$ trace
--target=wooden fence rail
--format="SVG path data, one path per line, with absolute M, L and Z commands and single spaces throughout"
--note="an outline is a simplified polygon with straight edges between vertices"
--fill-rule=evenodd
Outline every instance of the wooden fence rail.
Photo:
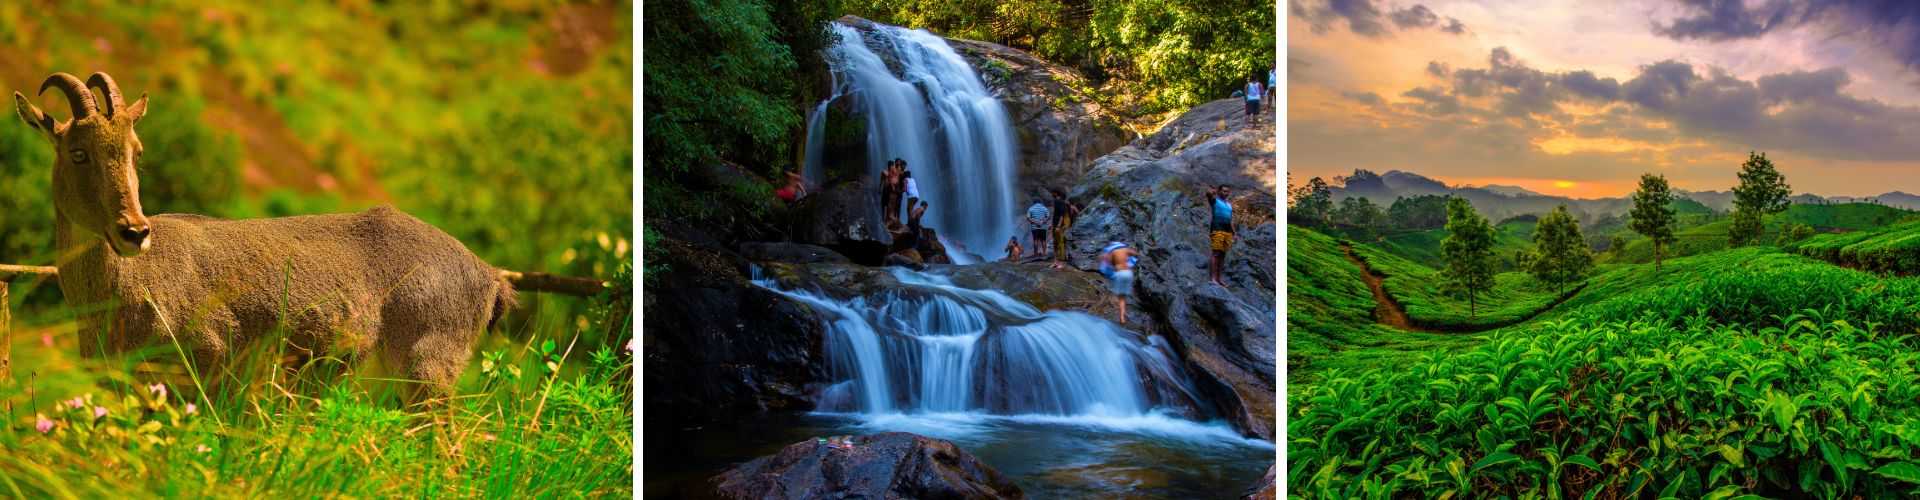
M 554 293 L 583 297 L 595 297 L 605 289 L 605 282 L 595 279 L 555 275 L 538 272 L 523 272 L 499 270 L 498 274 L 513 285 L 516 291 Z M 0 264 L 0 381 L 11 380 L 11 354 L 12 336 L 9 300 L 9 285 L 15 277 L 25 274 L 40 275 L 49 278 L 57 276 L 59 268 L 50 266 L 31 266 Z

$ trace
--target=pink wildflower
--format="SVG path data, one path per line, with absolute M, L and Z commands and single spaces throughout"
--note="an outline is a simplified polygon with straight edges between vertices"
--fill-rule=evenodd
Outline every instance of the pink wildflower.
M 41 340 L 44 346 L 50 348 L 54 346 L 53 338 L 50 333 L 43 333 L 41 336 Z
M 101 406 L 94 406 L 94 414 L 95 418 L 100 418 L 106 416 L 109 412 L 105 407 Z
M 80 397 L 77 396 L 71 400 L 65 401 L 64 403 L 76 409 L 83 408 L 85 405 L 85 401 Z
M 635 351 L 638 339 L 630 339 L 626 346 L 626 350 L 630 353 Z
M 155 394 L 157 398 L 163 400 L 166 398 L 168 390 L 164 384 L 153 384 L 146 387 L 151 393 Z
M 53 422 L 43 414 L 36 413 L 35 429 L 44 434 L 48 433 L 53 427 Z
M 201 444 L 196 447 L 196 452 L 201 453 L 206 453 L 210 451 L 210 450 L 205 444 Z
M 184 411 L 186 414 L 191 415 L 197 414 L 197 409 L 195 403 L 187 403 L 185 406 Z

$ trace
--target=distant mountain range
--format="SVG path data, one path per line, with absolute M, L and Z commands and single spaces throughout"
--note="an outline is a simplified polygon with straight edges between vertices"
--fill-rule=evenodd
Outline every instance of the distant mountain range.
M 1623 215 L 1632 208 L 1631 196 L 1592 199 L 1547 195 L 1518 187 L 1497 185 L 1475 186 L 1450 186 L 1443 182 L 1414 173 L 1394 169 L 1380 175 L 1367 170 L 1356 170 L 1352 175 L 1334 179 L 1331 189 L 1335 201 L 1351 197 L 1362 197 L 1384 208 L 1391 205 L 1396 198 L 1426 195 L 1457 195 L 1470 201 L 1483 216 L 1498 220 L 1518 215 L 1546 213 L 1563 203 L 1582 220 L 1606 214 Z M 1823 197 L 1811 194 L 1796 195 L 1791 199 L 1795 203 L 1815 203 L 1821 201 L 1831 203 L 1874 202 L 1910 210 L 1920 210 L 1920 196 L 1896 191 L 1873 197 Z M 1728 211 L 1734 205 L 1731 191 L 1691 191 L 1674 189 L 1676 196 L 1690 199 L 1715 210 Z

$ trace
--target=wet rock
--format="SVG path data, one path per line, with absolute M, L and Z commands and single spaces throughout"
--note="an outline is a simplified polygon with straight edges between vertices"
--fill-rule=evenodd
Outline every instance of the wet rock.
M 877 191 L 860 182 L 845 182 L 827 188 L 800 201 L 792 211 L 792 234 L 794 242 L 821 246 L 834 250 L 856 263 L 878 266 L 887 254 L 893 239 L 886 227 L 878 201 Z
M 1275 164 L 1272 128 L 1241 129 L 1242 101 L 1224 99 L 1195 107 L 1162 127 L 1160 131 L 1100 158 L 1069 196 L 1086 208 L 1069 232 L 1070 251 L 1076 256 L 1094 256 L 1112 237 L 1125 241 L 1141 253 L 1129 318 L 1143 331 L 1161 334 L 1174 342 L 1197 376 L 1196 381 L 1227 413 L 1237 428 L 1264 439 L 1274 440 L 1275 307 L 1276 271 Z M 1210 252 L 1206 188 L 1223 184 L 1232 187 L 1238 236 L 1226 255 L 1225 287 L 1209 284 L 1206 271 Z M 1072 264 L 1085 271 L 1098 270 L 1093 258 L 1077 258 Z
M 1012 481 L 948 441 L 899 432 L 856 437 L 851 449 L 833 449 L 811 440 L 791 445 L 773 455 L 761 457 L 713 478 L 718 495 L 728 498 L 916 498 L 920 499 L 1025 498 L 1025 494 Z
M 1018 189 L 1023 193 L 1038 194 L 1048 189 L 1059 189 L 1079 183 L 1086 168 L 1097 158 L 1125 145 L 1134 134 L 1124 127 L 1122 120 L 1094 99 L 1095 86 L 1076 70 L 1046 61 L 1026 52 L 987 42 L 949 39 L 949 44 L 973 65 L 986 85 L 1005 105 L 1020 141 L 1021 153 Z
M 883 264 L 885 266 L 895 266 L 918 270 L 926 267 L 917 251 L 910 249 L 886 255 Z
M 657 419 L 703 419 L 778 410 L 801 411 L 813 409 L 811 398 L 827 375 L 822 343 L 826 334 L 825 322 L 808 307 L 769 290 L 752 285 L 742 273 L 748 264 L 741 257 L 718 248 L 704 247 L 676 239 L 663 239 L 648 250 L 667 270 L 649 278 L 642 295 L 645 314 L 642 342 L 642 372 L 647 381 L 644 398 L 651 429 Z
M 830 249 L 815 245 L 779 242 L 749 242 L 741 244 L 740 255 L 746 259 L 773 261 L 792 263 L 848 263 L 849 259 Z
M 1272 500 L 1276 498 L 1276 470 L 1277 464 L 1271 466 L 1262 478 L 1250 487 L 1246 493 L 1241 497 L 1244 500 Z

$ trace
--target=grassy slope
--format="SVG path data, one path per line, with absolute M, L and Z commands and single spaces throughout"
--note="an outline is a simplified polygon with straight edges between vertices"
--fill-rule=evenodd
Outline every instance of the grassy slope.
M 1771 244 L 1786 223 L 1805 224 L 1819 230 L 1859 231 L 1897 222 L 1913 213 L 1897 208 L 1865 203 L 1846 203 L 1831 205 L 1791 205 L 1786 212 L 1768 217 L 1761 244 Z M 1685 227 L 1676 233 L 1679 241 L 1664 252 L 1667 257 L 1693 255 L 1727 248 L 1726 234 L 1732 221 L 1723 216 L 1712 221 L 1690 227 Z M 1629 231 L 1621 235 L 1630 239 L 1623 252 L 1606 254 L 1610 262 L 1643 263 L 1653 261 L 1653 248 L 1650 242 Z
M 1886 335 L 1920 331 L 1920 279 L 1886 279 L 1765 247 L 1749 247 L 1669 260 L 1660 273 L 1645 264 L 1602 265 L 1583 291 L 1539 318 L 1477 337 L 1490 340 L 1376 369 L 1326 373 L 1290 387 L 1290 483 L 1296 491 L 1351 497 L 1365 490 L 1481 495 L 1603 488 L 1643 495 L 1658 491 L 1697 498 L 1711 491 L 1834 497 L 1845 491 L 1889 493 L 1913 488 L 1874 471 L 1915 458 L 1911 446 L 1920 440 L 1891 423 L 1910 421 L 1920 409 L 1909 396 L 1863 399 L 1832 381 L 1855 381 L 1870 392 L 1899 391 L 1910 384 L 1920 352 L 1911 340 Z M 1595 474 L 1574 468 L 1549 469 L 1548 452 L 1559 458 L 1578 454 L 1596 462 Z M 1778 400 L 1834 410 L 1778 414 Z M 1619 422 L 1633 423 L 1615 440 L 1591 439 L 1591 432 L 1608 433 Z M 1777 377 L 1764 384 L 1751 379 L 1771 365 Z M 1818 359 L 1792 354 L 1805 349 L 1827 349 Z M 1729 433 L 1717 422 L 1744 422 Z M 1510 413 L 1544 411 L 1515 421 Z M 1662 426 L 1644 425 L 1658 413 Z M 1753 342 L 1760 335 L 1777 341 Z
M 110 72 L 131 95 L 151 94 L 147 127 L 190 122 L 234 143 L 240 157 L 216 166 L 230 169 L 245 193 L 209 216 L 251 217 L 351 210 L 388 202 L 449 232 L 490 263 L 507 268 L 617 278 L 630 246 L 632 50 L 628 6 L 527 3 L 470 8 L 465 3 L 304 2 L 267 5 L 236 0 L 159 0 L 133 3 L 0 2 L 0 84 L 30 96 L 49 72 Z M 16 283 L 13 290 L 15 382 L 0 384 L 0 395 L 9 405 L 0 444 L 0 496 L 21 497 L 368 497 L 401 496 L 502 497 L 631 496 L 630 356 L 618 350 L 632 334 L 628 324 L 585 300 L 526 293 L 510 327 L 484 336 L 456 391 L 463 399 L 433 415 L 398 406 L 377 362 L 342 377 L 326 377 L 324 386 L 287 381 L 289 374 L 259 367 L 240 370 L 230 396 L 200 400 L 190 415 L 182 398 L 196 384 L 179 369 L 74 358 L 77 332 L 57 293 Z M 38 161 L 0 158 L 0 198 L 45 192 L 49 153 L 36 136 L 30 145 Z M 193 155 L 196 143 L 156 141 L 164 132 L 142 129 L 147 161 Z M 144 203 L 154 212 L 175 201 L 151 191 L 162 172 L 142 171 Z M 50 251 L 0 254 L 0 263 L 50 263 Z M 52 91 L 34 102 L 64 118 L 66 103 Z M 24 222 L 13 210 L 0 210 L 0 229 Z M 10 116 L 0 134 L 23 135 L 26 127 Z M 55 404 L 77 396 L 88 402 L 80 410 Z M 50 220 L 46 202 L 25 207 Z M 144 387 L 171 383 L 167 398 Z M 93 419 L 95 405 L 109 413 Z
M 1418 264 L 1436 268 L 1444 265 L 1440 252 L 1440 242 L 1450 234 L 1443 229 L 1410 231 L 1395 229 L 1343 227 L 1328 231 L 1329 233 L 1375 248 L 1385 250 L 1395 255 Z M 1514 254 L 1518 251 L 1532 248 L 1530 237 L 1534 224 L 1525 222 L 1510 222 L 1496 226 L 1496 241 L 1494 251 L 1503 270 L 1514 270 Z
M 1788 251 L 1821 259 L 1851 267 L 1855 267 L 1872 271 L 1889 271 L 1905 275 L 1920 274 L 1920 219 L 1852 233 L 1817 235 L 1787 246 Z
M 1404 364 L 1430 352 L 1452 350 L 1478 343 L 1472 336 L 1408 332 L 1380 325 L 1374 321 L 1375 302 L 1362 280 L 1359 268 L 1346 258 L 1335 238 L 1296 226 L 1288 226 L 1288 244 L 1287 351 L 1290 383 L 1305 382 L 1329 371 L 1349 371 Z

